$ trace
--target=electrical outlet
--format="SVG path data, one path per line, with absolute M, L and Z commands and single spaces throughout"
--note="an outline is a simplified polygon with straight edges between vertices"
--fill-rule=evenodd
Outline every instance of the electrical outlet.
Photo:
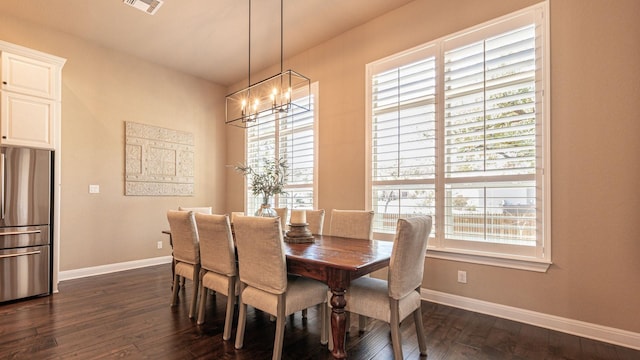
M 92 194 L 96 194 L 100 192 L 100 188 L 99 185 L 89 185 L 89 193 Z
M 162 241 L 158 241 L 157 244 L 157 249 L 162 249 L 163 247 L 163 243 Z
M 457 279 L 458 282 L 461 283 L 467 283 L 467 275 L 466 271 L 458 270 Z

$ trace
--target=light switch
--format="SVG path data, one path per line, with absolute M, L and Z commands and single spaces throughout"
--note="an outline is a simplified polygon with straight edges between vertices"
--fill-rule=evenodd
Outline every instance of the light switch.
M 100 192 L 100 188 L 99 185 L 89 185 L 89 193 L 94 194 L 96 194 Z

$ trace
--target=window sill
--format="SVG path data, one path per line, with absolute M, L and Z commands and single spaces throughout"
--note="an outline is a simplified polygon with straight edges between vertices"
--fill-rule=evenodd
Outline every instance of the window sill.
M 429 248 L 427 250 L 426 257 L 444 260 L 457 261 L 485 265 L 501 267 L 522 270 L 545 273 L 547 272 L 552 263 L 549 261 L 540 261 L 517 259 L 512 259 L 482 255 L 468 254 L 439 250 Z

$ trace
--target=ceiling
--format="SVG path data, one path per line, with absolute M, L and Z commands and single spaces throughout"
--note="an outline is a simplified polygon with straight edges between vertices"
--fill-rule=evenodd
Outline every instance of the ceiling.
M 125 4 L 120 0 L 1 0 L 0 13 L 34 23 L 85 39 L 94 43 L 223 85 L 229 85 L 246 78 L 248 67 L 248 43 L 249 9 L 248 0 L 165 0 L 155 15 L 150 15 Z M 301 52 L 414 0 L 284 0 L 284 58 Z M 253 0 L 251 20 L 251 66 L 252 72 L 280 63 L 280 0 Z

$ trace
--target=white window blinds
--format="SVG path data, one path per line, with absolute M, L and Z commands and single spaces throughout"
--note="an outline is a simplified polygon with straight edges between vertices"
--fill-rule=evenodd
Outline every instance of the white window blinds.
M 311 104 L 311 111 L 297 113 L 292 117 L 280 121 L 279 126 L 279 149 L 280 157 L 287 159 L 289 166 L 289 173 L 288 182 L 286 186 L 286 194 L 279 196 L 279 206 L 291 209 L 313 209 L 314 205 L 315 146 L 314 113 L 314 100 L 312 95 Z
M 419 60 L 373 74 L 371 78 L 371 136 L 372 206 L 375 213 L 374 222 L 374 231 L 382 232 L 395 231 L 395 223 L 398 218 L 419 214 L 434 214 L 436 150 L 435 133 L 436 73 L 435 48 L 427 47 L 411 54 L 420 56 Z
M 246 163 L 254 169 L 262 169 L 266 160 L 273 160 L 279 157 L 287 160 L 288 170 L 288 180 L 285 189 L 287 194 L 281 194 L 270 200 L 273 207 L 302 208 L 312 209 L 314 205 L 315 161 L 315 109 L 314 101 L 317 90 L 317 84 L 312 84 L 310 99 L 311 111 L 301 111 L 299 107 L 292 107 L 293 115 L 280 118 L 277 113 L 270 115 L 273 121 L 268 121 L 247 129 L 247 140 Z M 247 190 L 247 212 L 251 214 L 259 208 L 263 200 L 254 196 L 249 186 Z M 293 101 L 308 101 L 308 99 L 295 99 L 295 93 Z
M 545 59 L 545 45 L 544 6 L 539 5 L 390 57 L 368 65 L 370 168 L 370 204 L 376 214 L 375 231 L 379 233 L 394 233 L 396 218 L 428 213 L 434 217 L 434 229 L 429 244 L 432 249 L 484 255 L 548 261 L 549 252 L 545 248 L 545 227 L 549 223 L 544 210 L 550 205 L 544 203 L 548 184 L 545 178 L 548 159 L 546 152 L 548 121 L 544 111 Z

